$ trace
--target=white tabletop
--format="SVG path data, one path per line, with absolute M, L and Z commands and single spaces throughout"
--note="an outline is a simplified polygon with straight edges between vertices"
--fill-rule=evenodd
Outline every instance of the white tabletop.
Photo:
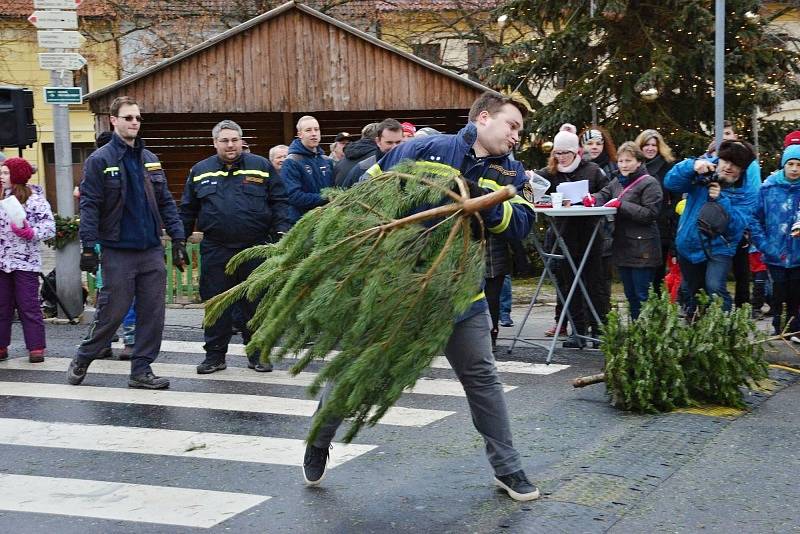
M 548 208 L 534 207 L 534 213 L 541 213 L 547 216 L 556 217 L 574 217 L 611 215 L 617 212 L 617 208 L 605 207 L 597 207 L 571 206 L 570 207 Z

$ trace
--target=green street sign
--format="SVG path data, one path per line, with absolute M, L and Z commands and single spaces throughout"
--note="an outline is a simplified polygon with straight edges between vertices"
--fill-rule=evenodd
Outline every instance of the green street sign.
M 52 104 L 82 104 L 82 87 L 44 87 L 44 97 L 45 103 Z

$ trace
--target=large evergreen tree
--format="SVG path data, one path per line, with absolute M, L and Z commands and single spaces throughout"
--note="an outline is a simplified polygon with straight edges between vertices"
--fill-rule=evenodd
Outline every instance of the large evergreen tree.
M 596 105 L 598 123 L 610 129 L 618 141 L 632 139 L 644 128 L 657 128 L 682 155 L 697 153 L 706 147 L 713 129 L 714 107 L 714 0 L 670 0 L 658 2 L 634 0 L 595 0 L 595 13 L 590 15 L 590 0 L 513 0 L 504 6 L 503 12 L 516 21 L 530 27 L 535 37 L 518 41 L 506 48 L 503 61 L 492 67 L 492 79 L 496 86 L 516 88 L 528 99 L 535 111 L 531 125 L 540 140 L 550 138 L 562 123 L 569 122 L 581 127 L 591 122 L 591 104 Z M 781 103 L 798 97 L 800 90 L 797 77 L 800 65 L 796 40 L 770 27 L 769 23 L 786 10 L 769 13 L 759 12 L 761 2 L 750 0 L 726 0 L 726 117 L 747 135 L 755 109 L 770 113 Z M 543 102 L 547 88 L 563 88 L 551 102 Z

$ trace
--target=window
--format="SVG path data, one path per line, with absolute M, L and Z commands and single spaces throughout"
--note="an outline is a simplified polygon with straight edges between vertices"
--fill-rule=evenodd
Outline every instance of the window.
M 441 64 L 441 43 L 420 43 L 412 45 L 412 50 L 415 55 L 423 59 L 436 64 Z
M 494 46 L 488 46 L 483 43 L 467 43 L 468 72 L 471 80 L 479 81 L 479 72 L 480 70 L 491 66 L 494 62 L 497 51 Z

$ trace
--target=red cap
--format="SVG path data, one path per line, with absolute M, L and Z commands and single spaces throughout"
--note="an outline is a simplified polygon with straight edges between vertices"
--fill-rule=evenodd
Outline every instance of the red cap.
M 33 167 L 25 159 L 17 157 L 12 157 L 1 162 L 0 165 L 8 167 L 10 174 L 10 182 L 13 184 L 26 184 L 33 173 Z
M 402 122 L 401 124 L 404 135 L 405 134 L 412 136 L 416 133 L 416 129 L 415 125 L 409 122 Z
M 791 132 L 785 136 L 784 141 L 784 148 L 785 148 L 791 145 L 800 145 L 800 130 L 796 130 Z

